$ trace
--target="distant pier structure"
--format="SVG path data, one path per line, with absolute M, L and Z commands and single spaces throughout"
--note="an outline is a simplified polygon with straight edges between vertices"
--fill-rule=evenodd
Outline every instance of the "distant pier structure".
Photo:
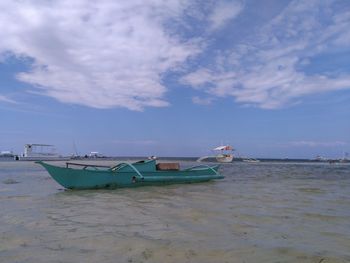
M 15 156 L 15 160 L 26 160 L 30 161 L 49 160 L 58 160 L 67 159 L 58 154 L 54 145 L 46 144 L 25 144 L 24 147 L 24 151 L 22 155 Z

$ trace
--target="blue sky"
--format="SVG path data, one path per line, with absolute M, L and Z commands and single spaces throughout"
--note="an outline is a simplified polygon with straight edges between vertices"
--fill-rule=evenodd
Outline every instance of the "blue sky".
M 95 150 L 108 155 L 200 156 L 209 154 L 211 149 L 222 143 L 232 144 L 238 154 L 255 157 L 310 158 L 320 155 L 327 157 L 341 157 L 344 151 L 350 152 L 350 1 L 283 1 L 279 0 L 213 1 L 158 0 L 146 1 L 67 1 L 17 1 L 3 0 L 0 5 L 0 149 L 21 153 L 24 143 L 48 143 L 56 145 L 61 154 L 74 153 L 74 144 L 81 155 Z

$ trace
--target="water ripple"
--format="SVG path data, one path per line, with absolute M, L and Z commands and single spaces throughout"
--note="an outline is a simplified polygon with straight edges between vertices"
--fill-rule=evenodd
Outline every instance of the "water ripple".
M 117 262 L 298 262 L 350 262 L 350 256 L 350 208 L 350 165 L 304 164 L 294 163 L 261 163 L 257 164 L 235 163 L 222 166 L 220 171 L 227 177 L 221 181 L 207 183 L 131 189 L 73 191 L 65 191 L 51 179 L 44 170 L 30 162 L 9 162 L 0 164 L 0 180 L 2 184 L 0 191 L 0 262 L 98 262 L 102 263 Z M 183 161 L 182 165 L 186 167 L 195 164 Z

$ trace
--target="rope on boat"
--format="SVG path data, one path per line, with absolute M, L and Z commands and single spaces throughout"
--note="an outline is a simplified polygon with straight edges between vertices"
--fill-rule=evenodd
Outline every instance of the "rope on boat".
M 112 171 L 116 171 L 126 166 L 128 166 L 132 168 L 143 181 L 144 177 L 137 168 L 133 165 L 129 163 L 125 162 L 123 163 L 121 163 L 111 168 Z

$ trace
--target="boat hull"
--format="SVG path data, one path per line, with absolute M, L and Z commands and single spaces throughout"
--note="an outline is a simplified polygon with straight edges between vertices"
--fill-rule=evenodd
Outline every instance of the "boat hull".
M 225 178 L 217 172 L 219 166 L 215 166 L 208 168 L 200 168 L 187 170 L 173 171 L 152 171 L 148 169 L 137 171 L 137 172 L 127 167 L 121 171 L 114 171 L 110 169 L 98 170 L 65 168 L 51 165 L 43 162 L 37 162 L 44 167 L 55 181 L 67 189 L 88 189 L 111 188 L 136 187 L 151 185 L 157 185 L 181 183 L 192 183 L 209 181 L 215 179 Z
M 233 160 L 234 156 L 231 154 L 224 154 L 222 155 L 218 155 L 216 156 L 216 160 L 221 163 L 231 163 Z

